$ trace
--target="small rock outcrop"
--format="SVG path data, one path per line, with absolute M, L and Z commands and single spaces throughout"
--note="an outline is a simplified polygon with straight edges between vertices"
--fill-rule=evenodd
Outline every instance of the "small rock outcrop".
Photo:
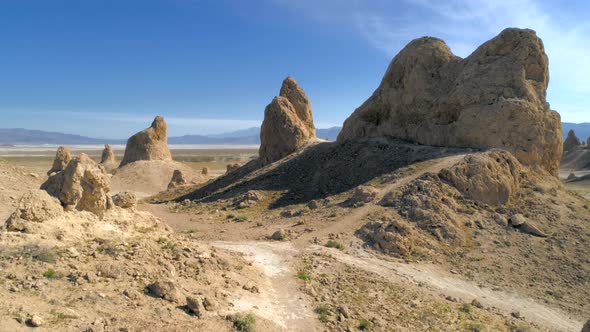
M 66 209 L 72 209 L 88 211 L 102 217 L 105 210 L 112 206 L 112 202 L 108 193 L 110 190 L 110 182 L 103 168 L 95 163 L 90 157 L 83 153 L 70 161 L 64 170 L 49 177 L 47 181 L 41 185 L 41 189 L 45 190 L 52 196 L 57 198 Z
M 235 164 L 227 164 L 226 167 L 226 174 L 228 174 L 240 168 L 240 165 L 237 163 L 233 163 Z
M 116 162 L 114 153 L 110 145 L 109 144 L 105 144 L 105 146 L 102 152 L 101 159 L 101 164 L 109 164 L 114 163 Z
M 172 280 L 158 280 L 153 283 L 147 286 L 148 291 L 152 296 L 166 300 L 170 302 L 174 302 L 179 303 L 182 301 L 182 294 L 178 288 Z
M 172 177 L 168 185 L 168 189 L 175 188 L 175 187 L 185 185 L 187 182 L 183 175 L 183 174 L 180 170 L 176 169 L 177 170 L 174 170 Z
M 311 106 L 309 100 L 302 89 L 293 78 L 289 77 L 283 81 L 280 96 L 275 97 L 265 110 L 264 120 L 262 124 L 260 134 L 261 144 L 259 150 L 259 159 L 262 165 L 266 165 L 283 158 L 288 155 L 298 150 L 316 138 L 315 128 L 313 122 Z
M 546 91 L 549 78 L 548 61 L 543 44 L 534 31 L 510 28 L 482 45 L 467 58 L 462 59 L 454 55 L 444 41 L 430 37 L 423 37 L 412 41 L 393 59 L 380 85 L 371 97 L 366 101 L 346 120 L 338 137 L 338 142 L 369 137 L 393 137 L 427 145 L 476 148 L 500 148 L 510 151 L 522 164 L 538 166 L 556 176 L 558 171 L 562 152 L 562 130 L 559 113 L 551 110 L 546 100 Z
M 379 192 L 376 188 L 369 186 L 360 186 L 355 188 L 352 195 L 345 203 L 345 205 L 350 206 L 355 206 L 361 204 L 368 203 L 373 201 Z
M 60 146 L 57 150 L 55 158 L 53 164 L 51 168 L 47 173 L 47 175 L 51 175 L 52 173 L 56 173 L 62 171 L 72 159 L 72 153 L 70 149 L 66 147 L 62 146 Z
M 150 127 L 132 136 L 128 139 L 123 159 L 121 162 L 120 167 L 133 162 L 143 160 L 173 160 L 167 144 L 167 126 L 163 117 L 157 116 L 152 123 Z
M 563 150 L 564 152 L 569 151 L 573 151 L 579 148 L 582 144 L 580 140 L 575 134 L 574 130 L 569 130 L 568 134 L 564 142 L 563 146 Z
M 129 208 L 134 208 L 137 204 L 137 197 L 135 193 L 133 192 L 128 191 L 124 191 L 118 193 L 111 197 L 114 205 L 119 207 L 128 209 Z
M 438 175 L 443 180 L 450 184 L 458 190 L 465 196 L 476 201 L 491 205 L 501 205 L 507 203 L 515 194 L 519 189 L 521 166 L 517 159 L 506 151 L 498 150 L 484 153 L 467 155 L 461 162 L 449 168 L 442 169 Z
M 201 174 L 204 175 L 208 175 L 209 173 L 209 168 L 207 167 L 203 167 L 201 171 Z
M 11 215 L 5 223 L 5 228 L 9 231 L 24 231 L 26 232 L 31 222 L 39 223 L 40 222 L 61 216 L 64 213 L 59 201 L 55 198 L 50 196 L 45 190 L 31 190 L 22 196 L 15 211 Z
M 251 190 L 239 196 L 233 201 L 233 206 L 236 208 L 245 208 L 250 207 L 256 205 L 261 201 L 263 200 L 264 196 L 261 192 L 253 190 Z

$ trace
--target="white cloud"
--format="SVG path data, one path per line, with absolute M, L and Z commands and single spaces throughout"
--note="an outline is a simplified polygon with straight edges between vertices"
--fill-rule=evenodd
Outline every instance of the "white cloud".
M 335 6 L 333 1 L 301 0 L 297 1 L 269 0 L 278 5 L 287 6 L 292 10 L 316 20 L 324 20 L 322 13 L 332 20 L 339 18 L 339 24 L 350 25 L 374 48 L 391 58 L 411 40 L 423 36 L 434 36 L 445 40 L 454 53 L 463 57 L 467 56 L 481 44 L 508 27 L 531 28 L 542 38 L 550 61 L 550 82 L 548 100 L 554 105 L 563 105 L 563 109 L 556 108 L 565 120 L 580 119 L 590 121 L 590 113 L 581 112 L 578 108 L 590 109 L 590 61 L 585 60 L 590 52 L 590 21 L 570 20 L 566 17 L 575 16 L 575 6 L 566 6 L 562 4 L 561 8 L 549 8 L 549 5 L 558 5 L 558 3 L 544 3 L 539 0 L 419 0 L 385 1 L 380 0 L 366 1 L 341 0 L 339 6 Z

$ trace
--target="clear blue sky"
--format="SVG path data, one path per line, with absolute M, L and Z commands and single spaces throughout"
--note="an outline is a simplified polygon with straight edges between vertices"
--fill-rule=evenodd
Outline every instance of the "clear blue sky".
M 125 137 L 147 126 L 156 113 L 165 116 L 169 123 L 171 135 L 218 133 L 260 125 L 265 107 L 278 92 L 282 79 L 288 75 L 295 76 L 311 99 L 317 127 L 338 125 L 373 92 L 394 55 L 412 39 L 425 35 L 443 37 L 458 56 L 466 56 L 482 43 L 509 26 L 535 29 L 544 42 L 550 59 L 550 84 L 548 102 L 569 122 L 590 122 L 590 6 L 587 1 L 551 1 L 529 0 L 499 1 L 467 0 L 441 1 L 431 0 L 51 0 L 0 0 L 0 127 L 20 127 L 73 133 L 97 137 Z

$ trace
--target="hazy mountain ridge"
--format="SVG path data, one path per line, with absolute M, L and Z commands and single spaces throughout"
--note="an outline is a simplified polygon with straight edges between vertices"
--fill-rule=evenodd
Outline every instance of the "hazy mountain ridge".
M 78 145 L 91 144 L 125 144 L 127 139 L 101 139 L 82 136 L 78 135 L 19 128 L 0 128 L 0 145 L 54 144 L 74 144 Z M 229 144 L 231 145 L 260 144 L 259 127 L 253 127 L 246 129 L 232 132 L 210 135 L 186 135 L 173 137 L 169 137 L 168 144 Z M 317 136 L 324 139 L 335 140 L 341 128 L 339 126 L 325 129 L 317 129 Z
M 0 145 L 48 144 L 125 144 L 127 139 L 101 139 L 82 136 L 78 135 L 18 128 L 0 128 Z M 209 135 L 188 135 L 169 137 L 168 144 L 218 144 L 243 145 L 260 144 L 259 127 L 249 128 L 225 133 Z M 590 135 L 590 123 L 569 123 L 562 123 L 564 140 L 569 129 L 573 129 L 578 137 L 585 141 Z M 316 134 L 318 138 L 335 141 L 342 127 L 336 127 L 317 129 Z

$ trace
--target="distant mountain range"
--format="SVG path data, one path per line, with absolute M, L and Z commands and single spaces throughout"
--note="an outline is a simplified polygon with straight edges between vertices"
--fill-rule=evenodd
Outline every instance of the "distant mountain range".
M 26 145 L 49 144 L 56 145 L 60 144 L 67 145 L 126 144 L 126 139 L 101 139 L 93 138 L 77 135 L 26 129 L 13 128 L 11 129 L 0 129 L 0 146 L 5 145 Z M 212 145 L 216 144 L 235 145 L 252 145 L 260 143 L 259 126 L 227 133 L 211 135 L 190 135 L 171 137 L 168 140 L 169 144 L 205 144 Z M 585 141 L 590 135 L 590 123 L 562 123 L 564 139 L 570 129 L 573 129 L 578 137 Z M 337 136 L 342 127 L 332 127 L 325 129 L 317 129 L 316 133 L 318 137 L 332 141 L 336 140 Z
M 30 145 L 47 144 L 56 145 L 60 144 L 65 145 L 85 145 L 108 144 L 126 144 L 126 139 L 101 139 L 86 137 L 84 136 L 37 130 L 31 130 L 19 128 L 0 129 L 0 145 Z M 168 144 L 204 144 L 251 145 L 260 143 L 260 127 L 253 127 L 251 128 L 226 133 L 211 135 L 187 135 L 175 137 L 169 137 Z M 335 140 L 342 127 L 333 127 L 325 129 L 317 129 L 317 136 L 324 139 Z

